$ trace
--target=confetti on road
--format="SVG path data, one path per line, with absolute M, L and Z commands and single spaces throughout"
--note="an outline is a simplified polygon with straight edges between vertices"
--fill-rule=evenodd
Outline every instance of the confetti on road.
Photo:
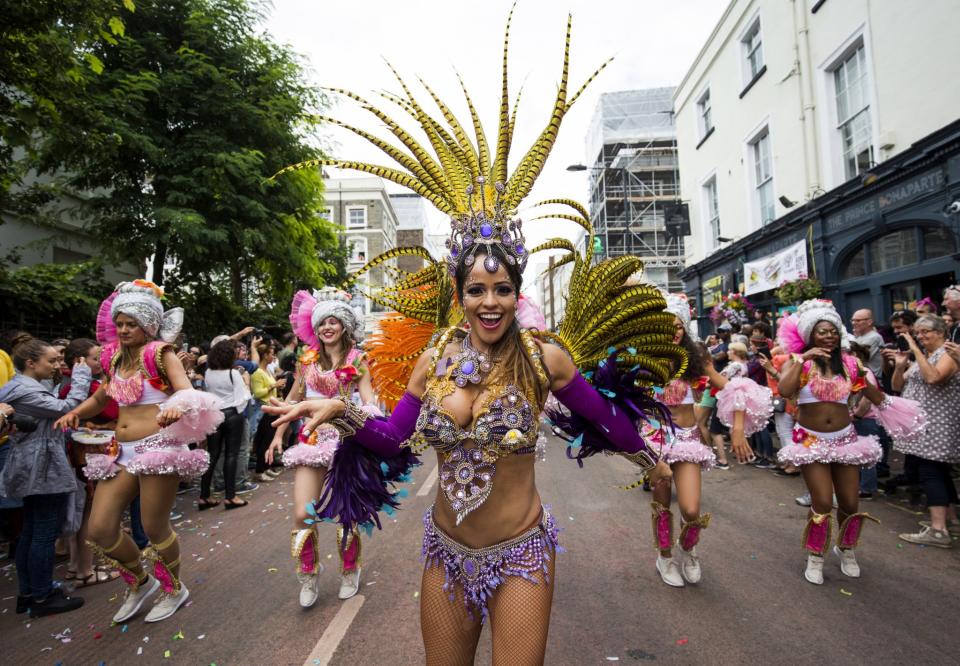
M 143 654 L 143 648 L 139 646 L 136 653 L 138 656 Z
M 611 661 L 611 662 L 615 661 L 619 661 L 619 657 L 615 656 L 607 656 L 606 659 L 607 661 Z
M 269 573 L 274 573 L 278 571 L 279 570 L 275 567 L 271 567 L 267 569 Z
M 124 624 L 121 628 L 121 632 L 123 633 L 127 633 L 128 631 L 128 625 Z
M 203 640 L 205 638 L 205 634 L 201 634 L 197 636 L 198 641 L 199 640 Z
M 787 505 L 784 503 L 778 503 L 778 504 L 779 507 L 783 507 Z
M 100 632 L 96 632 L 94 635 L 94 640 L 98 640 L 102 638 L 103 636 L 104 635 Z
M 689 642 L 688 638 L 681 638 L 676 641 L 677 646 L 678 645 L 685 645 Z
M 166 659 L 171 657 L 171 652 L 170 650 L 166 650 L 164 653 L 164 658 Z
M 184 640 L 184 636 L 181 629 L 171 638 L 174 640 Z
M 413 597 L 415 598 L 419 598 L 420 594 L 419 591 L 417 591 L 413 593 Z
M 853 596 L 853 593 L 841 588 L 840 591 L 840 593 L 846 596 Z

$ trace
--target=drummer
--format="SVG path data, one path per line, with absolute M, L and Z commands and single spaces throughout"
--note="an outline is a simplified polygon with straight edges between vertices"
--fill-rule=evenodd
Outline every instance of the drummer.
M 74 433 L 68 443 L 68 454 L 79 479 L 86 484 L 86 499 L 81 527 L 77 533 L 66 538 L 69 548 L 70 557 L 65 578 L 77 587 L 89 586 L 115 579 L 119 574 L 94 567 L 93 553 L 86 542 L 87 525 L 96 483 L 85 478 L 81 471 L 88 453 L 104 453 L 106 445 L 111 441 L 119 413 L 119 405 L 111 398 L 102 411 L 84 423 L 84 430 Z M 103 370 L 100 364 L 101 347 L 96 341 L 88 338 L 78 338 L 69 343 L 64 352 L 64 359 L 67 367 L 72 368 L 76 359 L 82 359 L 91 370 L 92 378 L 89 395 L 94 395 L 102 382 Z M 61 385 L 59 398 L 63 399 L 70 390 L 70 378 L 68 374 Z

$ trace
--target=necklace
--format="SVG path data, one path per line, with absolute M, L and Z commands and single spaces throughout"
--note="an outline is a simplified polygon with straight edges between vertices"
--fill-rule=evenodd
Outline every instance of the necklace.
M 468 383 L 479 384 L 484 374 L 490 371 L 492 364 L 489 357 L 472 346 L 469 332 L 461 344 L 461 350 L 451 360 L 453 367 L 451 375 L 455 384 L 461 388 L 465 387 Z

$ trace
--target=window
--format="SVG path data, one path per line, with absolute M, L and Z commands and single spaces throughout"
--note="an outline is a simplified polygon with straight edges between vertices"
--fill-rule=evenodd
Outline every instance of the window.
M 745 61 L 744 66 L 744 74 L 745 84 L 749 84 L 762 73 L 764 65 L 760 24 L 760 19 L 757 17 L 741 39 L 742 47 Z
M 720 222 L 718 204 L 716 176 L 709 179 L 703 186 L 704 205 L 705 215 L 709 237 L 708 240 L 710 246 L 715 248 L 720 232 Z
M 907 265 L 917 264 L 919 258 L 916 232 L 913 227 L 888 234 L 870 242 L 869 246 L 870 264 L 871 273 L 881 272 Z
M 351 237 L 347 239 L 347 243 L 349 250 L 349 262 L 352 264 L 356 263 L 363 264 L 367 262 L 367 239 L 362 237 Z
M 927 260 L 948 256 L 954 253 L 955 247 L 953 236 L 947 228 L 943 226 L 925 227 L 923 231 L 924 258 Z
M 347 228 L 355 229 L 362 228 L 366 228 L 367 224 L 367 212 L 366 207 L 361 206 L 346 207 L 347 224 Z
M 714 128 L 712 118 L 712 114 L 710 98 L 710 91 L 708 87 L 697 101 L 698 124 L 699 134 L 701 140 L 706 138 Z
M 860 247 L 847 261 L 841 272 L 841 279 L 846 280 L 860 278 L 866 276 L 865 251 L 865 247 Z
M 764 128 L 750 143 L 750 150 L 754 174 L 754 185 L 756 192 L 756 202 L 761 226 L 765 225 L 775 219 L 776 215 L 775 211 L 770 138 L 768 129 Z
M 840 137 L 844 175 L 847 180 L 870 168 L 873 163 L 872 127 L 865 51 L 862 42 L 851 53 L 845 57 L 833 71 L 834 86 L 836 97 L 837 129 Z
M 320 218 L 329 222 L 333 222 L 334 220 L 333 211 L 333 207 L 327 207 L 322 209 L 320 213 Z

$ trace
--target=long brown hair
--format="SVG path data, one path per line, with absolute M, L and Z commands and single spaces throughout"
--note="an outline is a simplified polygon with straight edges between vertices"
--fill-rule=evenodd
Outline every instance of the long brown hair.
M 340 356 L 339 365 L 334 369 L 331 355 L 327 353 L 325 345 L 321 342 L 318 351 L 321 369 L 325 371 L 328 371 L 344 367 L 348 355 L 354 344 L 353 338 L 342 321 L 341 325 L 344 329 L 339 343 L 340 347 Z
M 540 381 L 535 362 L 524 349 L 517 320 L 515 318 L 502 337 L 490 350 L 491 357 L 497 361 L 498 372 L 508 376 L 511 383 L 527 393 L 532 389 L 538 406 L 542 407 L 545 402 L 548 387 Z M 479 247 L 474 254 L 475 262 L 482 262 L 484 255 L 490 254 L 498 259 L 501 265 L 505 267 L 517 298 L 519 298 L 522 276 L 518 267 L 506 259 L 506 255 L 498 245 Z M 465 263 L 466 254 L 462 254 L 458 262 L 455 275 L 455 286 L 460 303 L 463 303 L 466 280 L 473 266 Z

